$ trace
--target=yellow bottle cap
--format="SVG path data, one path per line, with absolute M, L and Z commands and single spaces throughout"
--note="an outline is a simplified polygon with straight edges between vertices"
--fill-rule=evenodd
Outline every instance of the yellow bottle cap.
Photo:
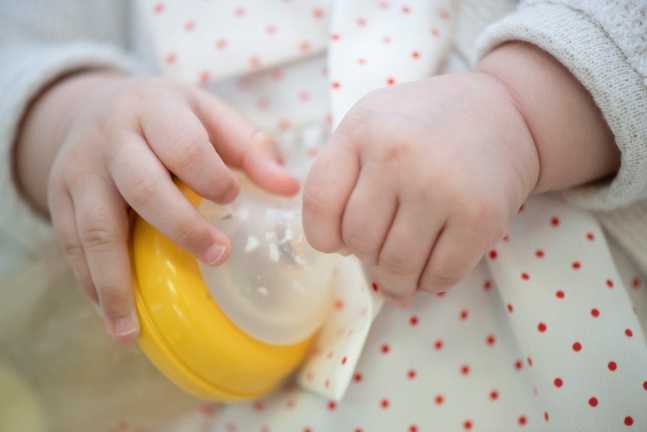
M 234 325 L 221 310 L 211 295 L 202 277 L 197 258 L 171 241 L 138 216 L 133 226 L 131 253 L 134 291 L 141 328 L 138 344 L 152 362 L 166 377 L 188 392 L 203 398 L 220 401 L 235 401 L 260 397 L 272 391 L 292 372 L 302 363 L 308 351 L 313 338 L 291 345 L 279 346 L 265 343 L 251 337 Z M 196 208 L 202 199 L 184 185 L 177 184 Z

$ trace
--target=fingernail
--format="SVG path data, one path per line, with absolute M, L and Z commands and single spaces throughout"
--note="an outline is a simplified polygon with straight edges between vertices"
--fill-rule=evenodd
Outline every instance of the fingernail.
M 139 331 L 139 327 L 136 320 L 132 318 L 127 317 L 124 317 L 117 319 L 114 325 L 114 332 L 115 336 L 122 338 L 129 335 L 137 333 Z
M 215 244 L 210 246 L 205 253 L 205 259 L 207 264 L 212 266 L 217 264 L 226 251 L 226 247 L 223 245 Z

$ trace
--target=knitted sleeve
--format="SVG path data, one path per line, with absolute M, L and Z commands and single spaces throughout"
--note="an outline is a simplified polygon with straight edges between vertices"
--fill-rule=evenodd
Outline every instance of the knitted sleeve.
M 36 252 L 53 237 L 53 230 L 49 221 L 41 215 L 37 214 L 22 197 L 14 180 L 13 169 L 13 148 L 21 121 L 31 101 L 49 84 L 65 74 L 82 69 L 95 68 L 112 68 L 128 71 L 140 70 L 139 66 L 126 52 L 121 32 L 117 28 L 110 32 L 111 19 L 115 22 L 124 15 L 126 2 L 67 0 L 51 1 L 3 0 L 0 6 L 0 239 L 16 244 L 29 252 Z M 89 14 L 84 12 L 92 12 L 92 19 L 88 19 Z
M 612 131 L 621 153 L 621 168 L 614 178 L 606 182 L 582 186 L 564 192 L 564 197 L 577 206 L 594 210 L 613 210 L 647 198 L 647 2 L 630 0 L 529 0 L 522 3 L 517 10 L 491 26 L 481 36 L 477 52 L 480 57 L 502 43 L 513 40 L 529 42 L 551 54 L 566 67 L 589 91 Z

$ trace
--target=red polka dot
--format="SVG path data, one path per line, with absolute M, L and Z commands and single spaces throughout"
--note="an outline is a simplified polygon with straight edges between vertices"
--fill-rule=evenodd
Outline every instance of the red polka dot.
M 266 33 L 271 34 L 272 34 L 276 33 L 277 29 L 278 28 L 274 25 L 268 25 L 270 26 L 266 27 Z
M 336 409 L 336 403 L 333 401 L 329 401 L 327 406 L 329 410 L 333 410 Z
M 245 9 L 241 7 L 242 8 L 236 8 L 234 12 L 235 16 L 240 17 L 244 15 L 245 13 Z
M 496 337 L 493 335 L 488 335 L 486 339 L 486 342 L 488 346 L 490 346 L 494 345 L 496 341 Z
M 490 289 L 492 285 L 491 281 L 487 280 L 486 280 L 483 285 L 484 290 L 486 290 L 486 291 Z
M 381 2 L 379 5 L 380 8 L 384 9 L 388 9 L 390 6 L 391 5 L 387 2 Z
M 362 381 L 362 375 L 361 373 L 357 373 L 353 376 L 353 380 L 358 383 Z
M 409 324 L 412 326 L 416 326 L 418 323 L 418 317 L 414 315 L 410 317 Z
M 530 277 L 529 274 L 524 272 L 524 273 L 521 274 L 521 278 L 524 280 L 529 280 Z
M 381 352 L 384 354 L 388 354 L 390 351 L 390 346 L 387 344 L 385 344 L 381 346 Z
M 560 222 L 559 218 L 557 217 L 552 217 L 550 221 L 551 225 L 554 227 L 555 227 L 559 226 Z
M 607 287 L 612 288 L 614 287 L 614 283 L 611 279 L 607 279 L 606 282 Z
M 175 62 L 177 59 L 177 55 L 173 53 L 170 53 L 166 58 L 166 63 L 171 64 L 175 63 Z
M 470 369 L 469 365 L 463 365 L 460 370 L 461 374 L 464 375 L 468 375 L 470 371 Z
M 185 24 L 185 30 L 188 31 L 192 31 L 195 29 L 196 25 L 197 24 L 193 21 L 190 21 Z
M 582 349 L 582 345 L 578 342 L 576 342 L 572 345 L 572 349 L 577 352 L 578 352 Z
M 472 422 L 468 420 L 463 423 L 463 428 L 466 430 L 471 430 L 472 426 Z
M 555 387 L 560 388 L 563 384 L 563 380 L 560 378 L 555 378 L 554 383 Z
M 641 283 L 641 280 L 637 277 L 636 277 L 632 279 L 632 281 L 631 285 L 633 289 L 638 289 Z
M 442 349 L 443 345 L 443 341 L 439 339 L 434 344 L 434 348 L 435 350 L 439 350 Z
M 418 432 L 418 427 L 415 425 L 411 425 L 409 428 L 409 432 Z
M 507 309 L 509 313 L 512 313 L 513 311 L 513 306 L 511 304 L 507 304 Z
M 380 403 L 381 408 L 385 409 L 389 407 L 390 403 L 388 399 L 382 399 Z
M 536 257 L 541 258 L 543 258 L 545 255 L 544 251 L 541 249 L 537 249 L 535 253 Z
M 406 6 L 404 6 L 405 7 L 402 7 L 401 11 L 403 12 L 401 13 L 407 14 L 411 11 L 410 7 Z
M 332 39 L 330 40 L 337 41 L 341 39 L 339 38 L 341 38 L 339 34 L 331 34 L 330 38 Z
M 444 401 L 444 397 L 441 395 L 437 395 L 434 400 L 435 404 L 438 405 L 442 405 Z
M 341 361 L 342 366 L 343 365 L 346 364 L 347 360 L 347 358 L 348 357 L 344 356 Z
M 372 286 L 371 284 L 373 291 L 377 292 L 378 290 L 379 289 L 377 284 L 376 283 L 372 283 Z
M 462 320 L 466 320 L 468 317 L 468 311 L 466 310 L 462 310 L 464 311 L 461 311 L 460 315 L 460 319 Z
M 216 410 L 214 405 L 209 403 L 203 403 L 200 407 L 200 411 L 203 415 L 210 416 L 214 414 Z
M 416 59 L 420 58 L 420 53 L 417 51 L 413 51 L 411 54 L 412 58 Z
M 523 365 L 523 364 L 521 360 L 517 360 L 515 363 L 515 369 L 517 370 L 521 370 Z
M 546 324 L 542 323 L 539 323 L 537 327 L 538 331 L 543 333 L 544 332 L 548 329 L 547 328 Z
M 332 82 L 331 85 L 332 88 L 335 89 L 339 89 L 341 86 L 342 85 L 338 82 Z M 375 284 L 372 285 L 376 286 Z
M 528 364 L 531 368 L 533 365 L 533 363 L 531 358 L 529 357 L 528 356 L 527 361 Z
M 412 369 L 407 373 L 407 377 L 410 379 L 414 379 L 417 375 L 417 373 L 416 371 Z
M 589 405 L 592 407 L 596 407 L 598 405 L 598 401 L 596 397 L 591 397 L 588 401 Z
M 395 83 L 395 79 L 391 77 L 389 77 L 388 79 L 387 77 L 386 84 L 389 85 L 394 85 Z
M 499 397 L 498 391 L 495 390 L 491 391 L 491 392 L 489 396 L 491 400 L 495 400 L 498 399 L 498 395 Z
M 544 412 L 544 417 L 545 421 L 548 421 L 549 420 L 549 416 L 548 412 Z
M 310 43 L 306 41 L 302 41 L 299 45 L 299 47 L 300 51 L 304 52 L 308 52 L 309 51 L 311 47 Z
M 633 335 L 633 333 L 631 329 L 626 329 L 625 332 L 624 332 L 627 337 L 632 337 Z
M 223 39 L 221 39 L 217 41 L 216 44 L 215 44 L 218 49 L 222 49 L 226 48 L 227 44 L 227 40 Z
M 527 418 L 524 416 L 520 416 L 518 420 L 518 424 L 521 426 L 522 426 L 526 425 L 527 421 Z
M 630 416 L 628 416 L 624 418 L 624 424 L 628 426 L 634 425 L 633 424 L 633 418 Z
M 431 28 L 433 29 L 430 29 L 431 34 L 436 37 L 439 36 L 439 31 L 435 28 Z
M 365 26 L 366 24 L 366 20 L 363 18 L 358 18 L 357 20 L 357 24 L 360 26 Z
M 313 14 L 315 18 L 322 18 L 324 14 L 324 11 L 322 9 L 316 8 L 318 9 L 313 10 Z
M 556 292 L 556 297 L 560 299 L 563 299 L 565 296 L 564 292 L 560 290 Z
M 572 263 L 572 268 L 576 270 L 580 269 L 581 267 L 581 263 L 577 261 L 576 261 Z
M 595 237 L 593 233 L 590 232 L 586 234 L 586 236 L 587 240 L 592 241 L 596 238 Z
M 643 381 L 643 386 L 644 390 L 647 390 L 647 381 L 645 381 L 644 383 Z
M 611 371 L 615 371 L 617 369 L 617 365 L 616 362 L 612 361 L 611 360 L 608 364 L 608 369 Z
M 594 307 L 591 311 L 591 315 L 595 318 L 597 318 L 600 314 L 599 310 L 595 308 Z
M 489 255 L 488 253 L 489 258 L 493 260 L 497 258 L 498 254 L 496 250 L 492 249 L 491 251 L 490 249 Z
M 159 3 L 154 6 L 154 13 L 161 13 L 164 9 L 164 4 L 160 3 Z

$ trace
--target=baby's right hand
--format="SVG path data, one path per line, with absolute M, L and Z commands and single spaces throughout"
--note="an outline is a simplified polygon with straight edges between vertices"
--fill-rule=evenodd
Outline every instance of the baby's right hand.
M 139 327 L 133 299 L 127 241 L 129 232 L 129 207 L 170 239 L 191 252 L 207 265 L 221 265 L 229 255 L 230 241 L 191 205 L 171 180 L 176 176 L 202 197 L 221 203 L 232 201 L 240 190 L 237 179 L 228 167 L 240 168 L 259 186 L 273 193 L 293 195 L 299 188 L 298 182 L 280 164 L 277 152 L 272 142 L 230 107 L 205 91 L 158 78 L 135 78 L 103 73 L 87 73 L 68 78 L 57 85 L 44 96 L 37 109 L 67 109 L 53 137 L 47 137 L 58 149 L 52 150 L 51 169 L 47 183 L 47 204 L 54 226 L 78 280 L 86 293 L 100 307 L 108 333 L 113 339 L 124 342 L 135 340 Z M 27 128 L 37 126 L 39 117 L 38 112 L 25 122 Z M 71 103 L 64 107 L 56 103 L 56 97 Z

